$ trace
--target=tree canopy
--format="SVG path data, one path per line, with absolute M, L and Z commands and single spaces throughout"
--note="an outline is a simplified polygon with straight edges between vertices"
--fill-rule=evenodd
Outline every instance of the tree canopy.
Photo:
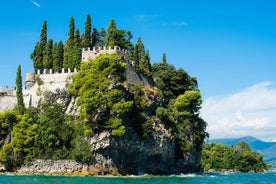
M 201 162 L 202 168 L 207 171 L 210 170 L 220 171 L 225 170 L 230 170 L 244 172 L 254 171 L 255 172 L 262 172 L 268 169 L 268 165 L 265 164 L 263 160 L 263 155 L 260 153 L 252 151 L 249 145 L 245 142 L 240 142 L 233 146 L 229 146 L 217 143 L 213 143 L 209 144 L 205 143 L 203 147 Z
M 113 54 L 111 55 L 107 54 L 98 56 L 95 60 L 92 60 L 82 63 L 80 71 L 72 77 L 73 81 L 69 89 L 69 93 L 79 96 L 77 103 L 81 108 L 80 113 L 81 116 L 91 122 L 92 126 L 95 130 L 100 130 L 104 128 L 107 128 L 112 130 L 113 135 L 121 135 L 125 133 L 125 129 L 122 123 L 122 117 L 129 109 L 132 105 L 132 101 L 129 101 L 124 98 L 124 87 L 120 84 L 126 80 L 125 75 L 126 66 L 117 55 Z

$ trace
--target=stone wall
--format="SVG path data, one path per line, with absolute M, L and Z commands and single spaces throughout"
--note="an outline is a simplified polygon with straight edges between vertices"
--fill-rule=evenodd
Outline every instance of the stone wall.
M 67 83 L 71 81 L 69 77 L 77 72 L 76 68 L 71 72 L 70 69 L 62 69 L 62 71 L 58 73 L 50 69 L 45 69 L 43 70 L 37 70 L 35 74 L 27 73 L 26 78 L 26 85 L 27 85 L 23 91 L 23 95 L 25 106 L 26 107 L 32 106 L 36 107 L 39 101 L 42 97 L 42 91 L 53 91 L 57 89 L 65 89 Z M 93 47 L 93 49 L 87 48 L 89 49 L 83 49 L 82 54 L 82 60 L 86 61 L 89 59 L 95 59 L 98 55 L 103 54 L 111 54 L 115 53 L 119 55 L 127 64 L 126 78 L 130 83 L 135 84 L 150 85 L 154 85 L 153 79 L 141 73 L 137 73 L 134 68 L 134 62 L 130 63 L 128 59 L 128 54 L 127 50 L 120 49 L 120 47 L 114 46 L 116 47 L 106 49 L 105 47 Z M 0 112 L 11 109 L 17 104 L 16 94 L 16 90 L 14 88 L 10 89 L 6 88 L 0 88 Z M 32 76 L 30 75 L 35 76 L 35 80 L 34 78 L 28 79 L 28 76 Z
M 22 90 L 25 106 L 25 107 L 29 107 L 30 105 L 35 107 L 37 106 L 39 101 L 43 96 L 43 91 L 54 91 L 59 88 L 60 89 L 64 89 L 66 88 L 66 84 L 71 81 L 69 77 L 77 72 L 77 70 L 72 71 L 63 69 L 61 73 L 54 73 L 53 70 L 48 70 L 44 69 L 43 71 L 38 70 L 35 75 L 35 83 L 31 86 L 33 87 L 26 87 Z M 10 89 L 6 88 L 0 90 L 0 112 L 13 109 L 13 108 L 17 103 L 16 95 L 16 91 L 14 88 Z
M 108 49 L 105 47 L 93 47 L 92 50 L 90 48 L 84 49 L 86 48 L 83 48 L 82 53 L 82 61 L 87 61 L 89 59 L 95 59 L 98 55 L 103 54 L 116 54 L 122 58 L 126 61 L 128 60 L 128 55 L 127 50 L 124 50 L 119 47 L 115 46 L 113 48 L 109 47 Z

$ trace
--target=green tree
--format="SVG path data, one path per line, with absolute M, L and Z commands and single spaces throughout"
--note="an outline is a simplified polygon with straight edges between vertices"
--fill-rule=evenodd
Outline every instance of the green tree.
M 94 47 L 98 46 L 97 47 L 103 46 L 100 41 L 100 34 L 96 28 L 93 28 L 92 37 L 92 46 Z
M 108 47 L 110 46 L 111 47 L 117 46 L 116 40 L 117 34 L 117 29 L 115 21 L 112 19 L 109 24 L 108 26 L 107 33 L 105 39 L 105 46 Z
M 25 109 L 24 98 L 23 100 L 22 86 L 22 82 L 21 69 L 21 65 L 19 65 L 17 70 L 16 77 L 16 89 L 17 105 L 17 109 L 19 114 L 23 114 Z
M 182 151 L 188 153 L 190 152 L 192 148 L 198 151 L 201 151 L 202 144 L 204 140 L 208 135 L 205 131 L 207 124 L 204 120 L 199 117 L 199 112 L 202 101 L 201 95 L 199 91 L 194 90 L 192 91 L 186 91 L 184 94 L 177 97 L 172 105 L 172 111 L 176 126 L 176 132 L 178 140 L 179 145 Z M 187 140 L 194 140 L 191 142 Z
M 70 19 L 69 28 L 68 38 L 65 43 L 64 48 L 64 52 L 63 67 L 67 69 L 68 68 L 69 68 L 73 69 L 74 59 L 74 45 L 75 27 L 74 19 L 71 15 Z
M 135 47 L 134 51 L 135 67 L 137 71 L 144 73 L 150 76 L 151 76 L 151 68 L 149 52 L 147 51 L 146 53 L 144 46 L 144 45 L 141 38 L 139 37 L 137 41 L 137 43 Z
M 46 45 L 45 52 L 44 50 L 43 64 L 44 68 L 51 69 L 53 68 L 53 39 L 49 39 Z
M 240 142 L 233 146 L 229 146 L 218 143 L 213 143 L 209 144 L 205 143 L 203 146 L 201 161 L 202 168 L 206 171 L 210 170 L 210 169 L 218 171 L 227 170 L 234 170 L 244 172 L 254 171 L 257 172 L 262 172 L 268 169 L 268 166 L 264 163 L 262 154 L 255 152 L 254 153 L 246 142 Z
M 46 51 L 47 37 L 47 23 L 48 22 L 44 21 L 42 27 L 40 35 L 40 40 L 35 46 L 34 50 L 31 54 L 31 58 L 33 61 L 34 68 L 35 70 L 44 68 L 43 62 L 44 54 L 45 49 Z
M 80 36 L 79 31 L 77 28 L 75 33 L 74 40 L 74 49 L 73 47 L 74 56 L 72 65 L 70 67 L 72 71 L 75 68 L 79 70 L 81 61 L 82 50 L 81 47 L 81 40 Z
M 124 115 L 127 113 L 133 102 L 125 100 L 124 95 L 125 88 L 120 84 L 126 80 L 125 76 L 126 64 L 121 62 L 121 59 L 115 54 L 107 54 L 98 56 L 95 60 L 91 60 L 82 64 L 80 70 L 77 74 L 72 77 L 73 81 L 68 91 L 72 94 L 79 96 L 77 103 L 80 107 L 80 116 L 92 123 L 91 126 L 95 131 L 99 131 L 105 129 L 111 130 L 113 135 L 123 135 L 125 132 L 125 128 L 122 120 Z
M 91 41 L 91 30 L 92 28 L 91 17 L 89 13 L 86 18 L 85 26 L 85 30 L 82 40 L 82 44 L 80 45 L 84 48 L 90 48 L 92 46 Z
M 43 104 L 43 109 L 41 117 L 39 119 L 38 138 L 35 144 L 34 149 L 34 153 L 37 158 L 52 159 L 63 159 L 67 158 L 69 154 L 68 150 L 71 148 L 72 132 L 71 128 L 69 126 L 65 121 L 65 117 L 62 106 L 56 103 L 52 104 L 47 104 Z
M 117 46 L 121 48 L 122 49 L 130 50 L 132 47 L 132 45 L 130 41 L 132 39 L 132 35 L 130 31 L 120 30 L 117 29 L 115 21 L 112 19 L 109 24 L 105 38 L 105 46 L 108 47 L 110 46 L 111 47 Z
M 61 41 L 57 44 L 56 42 L 53 50 L 54 54 L 53 52 L 54 57 L 53 55 L 54 58 L 53 61 L 53 67 L 54 71 L 58 71 L 60 72 L 63 66 L 63 54 L 64 56 L 63 42 Z
M 26 159 L 31 159 L 32 157 L 35 140 L 37 140 L 38 136 L 38 131 L 37 133 L 38 128 L 38 124 L 34 122 L 32 118 L 27 114 L 26 114 L 19 116 L 19 121 L 13 128 L 13 138 L 11 144 L 13 148 L 14 160 L 16 164 L 20 164 Z
M 157 86 L 162 92 L 164 100 L 164 101 L 167 105 L 171 99 L 174 99 L 188 90 L 196 90 L 197 88 L 197 82 L 196 78 L 191 77 L 188 73 L 181 68 L 180 69 L 176 69 L 173 65 L 171 65 L 166 62 L 161 62 L 163 63 L 156 63 L 152 65 L 152 67 L 153 77 L 157 85 Z
M 99 46 L 103 47 L 105 45 L 106 33 L 105 29 L 103 27 L 99 33 L 99 41 L 95 43 L 97 44 L 94 46 Z
M 166 64 L 167 62 L 166 55 L 167 54 L 163 53 L 162 58 L 162 64 Z
M 0 147 L 2 146 L 5 140 L 8 140 L 9 143 L 11 140 L 11 134 L 12 128 L 17 122 L 17 117 L 15 112 L 13 111 L 6 111 L 1 113 L 0 114 Z

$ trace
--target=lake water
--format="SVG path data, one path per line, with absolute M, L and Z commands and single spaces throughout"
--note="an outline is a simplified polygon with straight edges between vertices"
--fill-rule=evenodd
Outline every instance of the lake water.
M 219 173 L 197 175 L 193 174 L 173 176 L 162 177 L 154 176 L 141 176 L 119 177 L 77 177 L 65 176 L 67 177 L 59 176 L 14 176 L 0 175 L 0 184 L 61 184 L 59 183 L 66 184 L 120 184 L 184 184 L 188 183 L 213 184 L 231 184 L 235 183 L 252 184 L 276 184 L 276 173 L 274 172 L 263 174 L 240 174 L 242 173 L 234 174 L 217 174 Z

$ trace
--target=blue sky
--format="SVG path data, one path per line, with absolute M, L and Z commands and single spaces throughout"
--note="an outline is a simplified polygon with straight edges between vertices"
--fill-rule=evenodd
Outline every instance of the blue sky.
M 160 61 L 164 51 L 166 53 L 168 62 L 184 69 L 191 75 L 197 77 L 204 101 L 202 111 L 202 117 L 209 123 L 208 130 L 212 138 L 235 137 L 250 135 L 266 140 L 276 140 L 276 77 L 275 73 L 276 67 L 276 2 L 272 0 L 175 0 L 168 1 L 162 0 L 122 0 L 118 1 L 110 0 L 101 1 L 97 0 L 15 0 L 1 2 L 0 17 L 0 86 L 15 86 L 15 75 L 18 64 L 21 64 L 23 79 L 26 72 L 33 70 L 30 54 L 39 38 L 42 22 L 47 19 L 48 27 L 48 38 L 52 38 L 56 41 L 65 40 L 67 36 L 70 16 L 74 16 L 76 26 L 83 33 L 86 14 L 90 14 L 92 18 L 92 26 L 98 28 L 106 27 L 111 19 L 115 19 L 118 28 L 131 31 L 134 37 L 132 41 L 136 43 L 137 37 L 141 37 L 145 46 L 150 52 L 152 63 Z

